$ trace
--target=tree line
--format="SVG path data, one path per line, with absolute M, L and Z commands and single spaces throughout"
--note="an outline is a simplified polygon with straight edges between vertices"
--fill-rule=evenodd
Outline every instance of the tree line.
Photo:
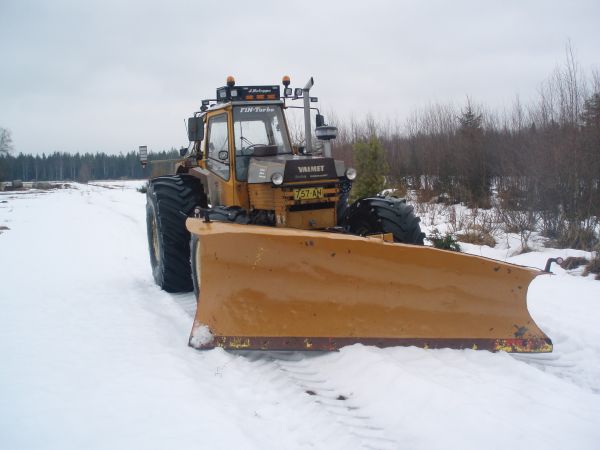
M 415 190 L 419 201 L 438 201 L 450 204 L 463 203 L 475 208 L 497 207 L 505 222 L 513 221 L 518 226 L 540 231 L 548 237 L 562 239 L 565 246 L 590 249 L 597 242 L 600 223 L 600 76 L 597 71 L 586 75 L 575 61 L 571 50 L 567 47 L 567 59 L 540 87 L 537 98 L 525 106 L 517 97 L 510 110 L 501 113 L 489 110 L 467 98 L 463 106 L 437 104 L 416 113 L 404 123 L 378 122 L 373 117 L 341 124 L 333 154 L 356 166 L 359 174 L 357 186 L 362 195 L 375 193 L 386 187 Z M 373 173 L 385 176 L 372 177 Z
M 73 154 L 61 152 L 55 152 L 51 154 L 34 155 L 20 153 L 15 156 L 8 151 L 0 153 L 0 180 L 45 181 L 79 181 L 86 182 L 91 180 L 128 178 L 133 179 L 146 178 L 149 172 L 143 170 L 141 166 L 138 153 L 134 151 L 123 154 L 107 154 L 103 152 L 95 153 L 77 153 Z M 149 153 L 149 160 L 174 159 L 179 157 L 179 150 L 173 149 Z
M 416 191 L 418 202 L 464 203 L 474 208 L 496 207 L 503 221 L 521 229 L 535 229 L 552 238 L 562 239 L 565 246 L 589 248 L 598 240 L 597 231 L 600 224 L 600 76 L 598 72 L 584 73 L 568 45 L 565 60 L 539 88 L 537 96 L 525 104 L 517 97 L 507 111 L 492 111 L 467 98 L 463 105 L 436 104 L 416 112 L 404 122 L 381 121 L 369 116 L 362 120 L 339 120 L 334 113 L 329 114 L 329 122 L 338 125 L 338 138 L 333 145 L 334 156 L 356 167 L 359 175 L 353 191 L 354 198 L 373 195 L 385 188 Z M 45 180 L 86 180 L 145 177 L 135 152 L 117 155 L 55 153 L 48 155 L 12 155 L 10 134 L 0 128 L 0 179 Z M 177 149 L 150 154 L 150 159 L 172 159 L 178 157 Z

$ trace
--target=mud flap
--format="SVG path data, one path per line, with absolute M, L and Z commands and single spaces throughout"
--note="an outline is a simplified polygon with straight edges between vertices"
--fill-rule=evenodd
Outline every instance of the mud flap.
M 402 345 L 429 348 L 466 348 L 516 352 L 551 352 L 553 344 L 534 322 L 527 309 L 526 297 L 529 284 L 541 271 L 485 258 L 426 247 L 390 243 L 382 238 L 215 222 L 206 223 L 200 219 L 189 218 L 186 223 L 188 230 L 201 239 L 194 257 L 199 268 L 200 293 L 190 344 L 198 348 L 261 349 L 333 350 L 355 343 L 384 347 Z

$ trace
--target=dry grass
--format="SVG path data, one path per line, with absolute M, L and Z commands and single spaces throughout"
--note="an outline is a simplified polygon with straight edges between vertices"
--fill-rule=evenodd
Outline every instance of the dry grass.
M 467 232 L 457 234 L 457 240 L 461 242 L 473 244 L 478 245 L 485 245 L 493 248 L 496 244 L 496 241 L 489 231 L 478 225 L 474 225 L 465 231 Z
M 590 274 L 594 274 L 596 275 L 595 279 L 600 281 L 600 255 L 597 255 L 596 257 L 589 262 L 584 271 L 583 275 L 586 276 Z
M 416 189 L 416 201 L 419 203 L 427 203 L 431 201 L 436 195 L 435 190 L 426 188 Z

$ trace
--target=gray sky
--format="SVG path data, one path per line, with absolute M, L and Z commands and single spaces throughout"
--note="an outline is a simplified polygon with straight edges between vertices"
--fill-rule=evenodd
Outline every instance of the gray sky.
M 345 117 L 362 117 L 367 113 L 402 121 L 414 110 L 434 102 L 463 104 L 467 96 L 494 109 L 509 105 L 518 94 L 525 103 L 564 58 L 565 44 L 570 39 L 583 70 L 600 67 L 600 1 L 376 1 L 180 1 L 128 1 L 122 0 L 56 1 L 0 0 L 0 127 L 11 129 L 16 152 L 89 151 L 126 152 L 146 143 L 154 151 L 187 143 L 183 119 L 199 107 L 201 99 L 215 97 L 215 88 L 224 84 L 227 74 L 235 75 L 238 85 L 279 83 L 283 74 L 290 74 L 293 86 L 301 87 L 312 74 L 321 106 Z

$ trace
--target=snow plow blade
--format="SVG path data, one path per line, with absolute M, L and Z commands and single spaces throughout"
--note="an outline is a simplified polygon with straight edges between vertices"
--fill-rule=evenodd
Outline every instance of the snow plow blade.
M 333 350 L 356 343 L 379 346 L 416 346 L 426 348 L 464 348 L 514 352 L 552 352 L 552 342 L 537 326 L 527 310 L 526 297 L 529 284 L 541 271 L 485 258 L 431 248 L 386 242 L 384 237 L 362 237 L 344 234 L 235 224 L 190 218 L 186 223 L 188 230 L 199 238 L 197 249 L 191 256 L 198 269 L 199 300 L 189 345 L 198 348 L 211 348 L 273 350 Z

